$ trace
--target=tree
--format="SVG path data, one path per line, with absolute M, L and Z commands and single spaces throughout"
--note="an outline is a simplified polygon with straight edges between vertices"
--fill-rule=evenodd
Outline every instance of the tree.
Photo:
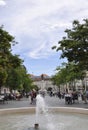
M 7 65 L 8 61 L 8 58 L 11 53 L 11 44 L 15 42 L 14 39 L 14 37 L 12 36 L 2 28 L 4 27 L 2 25 L 0 28 L 0 64 L 4 69 L 8 64 Z
M 61 87 L 60 86 L 67 83 L 67 78 L 68 72 L 66 68 L 62 65 L 62 66 L 57 67 L 56 69 L 57 73 L 56 74 L 52 76 L 51 80 L 53 81 L 53 84 L 57 85 L 59 88 L 59 92 Z
M 7 73 L 0 65 L 0 94 L 1 92 L 1 85 L 2 87 L 5 83 L 7 77 Z
M 4 30 L 3 31 L 3 26 L 1 26 L 0 29 L 0 91 L 1 89 L 1 88 L 4 84 L 6 80 L 7 76 L 8 75 L 6 70 L 7 66 L 8 58 L 9 55 L 11 50 L 10 51 L 11 47 L 11 44 L 9 43 L 14 42 L 13 39 L 14 41 L 14 37 L 10 35 L 9 34 L 9 33 Z
M 23 82 L 23 89 L 25 92 L 29 92 L 33 87 L 33 82 L 30 76 L 28 75 L 30 74 L 25 74 L 25 76 Z
M 63 65 L 56 68 L 57 72 L 52 78 L 53 83 L 56 84 L 60 89 L 60 85 L 65 84 L 66 84 L 66 87 L 68 82 L 69 86 L 71 83 L 71 88 L 74 89 L 75 89 L 75 81 L 81 79 L 83 79 L 85 75 L 85 72 L 79 70 L 77 66 L 76 67 L 75 63 L 71 62 L 73 63 L 67 63 L 61 64 Z
M 8 33 L 8 32 L 3 29 L 3 26 L 1 26 L 0 29 L 0 91 L 1 89 L 1 88 L 4 84 L 5 86 L 10 88 L 10 90 L 19 90 L 26 89 L 26 90 L 30 89 L 30 86 L 32 86 L 32 82 L 31 78 L 29 78 L 27 73 L 26 68 L 23 64 L 23 60 L 19 58 L 19 56 L 15 54 L 15 55 L 12 54 L 11 49 L 12 45 L 14 45 L 18 42 L 15 42 L 15 40 L 13 36 Z
M 77 64 L 75 65 L 78 65 L 81 70 L 88 70 L 88 19 L 83 20 L 83 23 L 80 24 L 79 21 L 75 20 L 73 21 L 72 26 L 73 26 L 72 29 L 66 29 L 65 32 L 67 34 L 65 38 L 64 36 L 61 41 L 58 42 L 59 45 L 57 46 L 53 46 L 52 49 L 56 49 L 56 51 L 62 51 L 61 58 L 67 58 L 68 62 L 73 62 Z
M 6 82 L 6 86 L 8 87 L 9 85 L 9 89 L 12 90 L 24 90 L 29 91 L 32 85 L 32 81 L 30 77 L 28 76 L 25 66 L 21 66 L 16 68 L 13 69 L 13 68 L 8 71 L 8 76 Z
M 9 75 L 8 71 L 9 72 L 12 72 L 14 75 L 15 69 L 16 68 L 22 65 L 23 61 L 20 59 L 18 55 L 14 55 L 11 53 L 11 49 L 12 45 L 14 45 L 18 42 L 15 42 L 14 37 L 8 33 L 8 32 L 3 29 L 3 26 L 1 26 L 0 29 L 0 71 L 1 69 L 0 74 L 1 72 L 0 77 L 0 90 L 1 88 L 5 83 L 6 85 L 6 81 Z

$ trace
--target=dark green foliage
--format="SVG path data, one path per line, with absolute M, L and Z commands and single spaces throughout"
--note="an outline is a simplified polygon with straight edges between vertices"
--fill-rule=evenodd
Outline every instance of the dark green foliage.
M 19 58 L 19 56 L 18 55 L 14 55 L 11 53 L 11 49 L 12 45 L 14 45 L 18 42 L 15 42 L 14 37 L 8 33 L 8 32 L 3 29 L 3 26 L 1 26 L 0 29 L 0 89 L 4 84 L 7 88 L 8 86 L 12 91 L 12 89 L 17 90 L 15 89 L 20 90 L 24 89 L 24 85 L 25 87 L 25 89 L 29 87 L 30 87 L 30 86 L 32 83 L 31 79 L 26 75 L 28 75 L 26 71 L 26 69 L 23 65 L 23 60 Z
M 62 38 L 62 40 L 58 42 L 59 46 L 58 44 L 59 47 L 53 47 L 56 48 L 57 51 L 62 51 L 61 58 L 67 58 L 68 62 L 73 62 L 80 67 L 81 70 L 88 70 L 88 19 L 86 19 L 82 21 L 84 22 L 80 24 L 79 21 L 75 20 L 74 20 L 72 25 L 73 25 L 72 29 L 66 29 L 65 32 L 67 35 L 67 36 Z

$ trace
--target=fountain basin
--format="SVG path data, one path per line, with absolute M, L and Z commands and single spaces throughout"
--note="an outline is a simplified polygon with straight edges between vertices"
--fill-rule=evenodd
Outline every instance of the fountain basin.
M 40 113 L 39 122 L 39 130 L 71 130 L 85 130 L 83 129 L 87 130 L 88 128 L 88 109 L 76 108 L 60 107 L 50 107 L 49 109 L 48 107 L 48 112 L 49 120 L 47 121 L 45 116 L 41 114 Z M 35 120 L 35 107 L 27 108 L 26 106 L 25 108 L 21 108 L 5 109 L 1 109 L 0 112 L 0 130 L 34 130 L 34 124 L 36 123 Z M 52 123 L 48 124 L 50 123 L 46 123 L 50 121 Z M 53 123 L 54 125 L 51 124 Z
M 84 114 L 88 115 L 88 109 L 80 108 L 76 108 L 72 107 L 68 108 L 70 107 L 48 107 L 48 110 L 51 112 L 62 112 L 69 113 L 73 113 L 77 114 L 75 113 L 80 114 Z M 13 108 L 9 109 L 11 108 L 7 109 L 1 109 L 0 111 L 0 115 L 12 114 L 19 113 L 30 113 L 28 114 L 32 113 L 31 114 L 36 112 L 36 111 L 35 107 L 29 107 L 31 108 L 27 107 L 22 107 L 24 108 Z

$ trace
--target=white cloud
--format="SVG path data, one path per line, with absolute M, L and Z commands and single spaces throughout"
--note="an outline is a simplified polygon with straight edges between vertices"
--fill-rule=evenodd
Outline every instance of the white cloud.
M 52 54 L 51 45 L 52 47 L 54 43 L 57 43 L 60 38 L 64 36 L 63 35 L 61 36 L 66 28 L 71 27 L 71 24 L 74 19 L 78 19 L 79 20 L 87 17 L 88 11 L 87 6 L 88 8 L 88 1 L 86 0 L 60 0 L 37 0 L 33 1 L 29 0 L 12 0 L 8 2 L 7 1 L 8 7 L 3 9 L 1 18 L 0 19 L 2 19 L 4 24 L 13 35 L 15 35 L 16 39 L 19 43 L 15 48 L 15 52 L 19 53 L 23 53 L 32 58 L 44 58 Z M 2 0 L 0 0 L 0 3 L 6 3 Z M 5 15 L 3 15 L 3 12 L 5 12 Z M 7 13 L 7 17 L 6 15 Z
M 27 55 L 32 58 L 36 59 L 45 58 L 43 59 L 48 58 L 48 56 L 53 54 L 51 50 L 52 43 L 50 42 L 51 43 L 46 43 L 46 41 L 42 40 L 40 44 L 37 44 L 37 47 L 32 49 L 30 52 L 29 51 Z M 55 46 L 55 43 L 54 44 Z
M 6 5 L 6 2 L 4 0 L 0 0 L 0 5 Z

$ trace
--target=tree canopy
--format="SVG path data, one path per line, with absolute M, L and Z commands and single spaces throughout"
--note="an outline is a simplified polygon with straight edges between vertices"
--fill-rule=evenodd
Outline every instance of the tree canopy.
M 65 63 L 65 66 L 59 67 L 57 67 L 57 71 L 59 71 L 52 77 L 53 83 L 54 81 L 56 85 L 59 84 L 59 85 L 65 83 L 75 82 L 75 80 L 81 79 L 83 80 L 86 75 L 86 71 L 88 71 L 88 19 L 84 19 L 81 23 L 77 20 L 74 20 L 72 23 L 72 27 L 71 29 L 67 29 L 65 30 L 66 36 L 61 38 L 63 39 L 58 42 L 58 46 L 53 46 L 52 49 L 56 49 L 56 51 L 60 51 L 62 52 L 60 58 L 67 58 L 68 63 Z
M 20 58 L 18 57 L 20 56 L 15 54 L 15 55 L 12 54 L 11 47 L 17 43 L 15 40 L 15 38 L 6 31 L 4 29 L 2 25 L 0 28 L 0 90 L 2 86 L 5 85 L 5 86 L 10 88 L 12 91 L 12 89 L 14 90 L 19 89 L 17 90 L 22 89 L 26 89 L 26 86 L 28 90 L 28 86 L 29 88 L 31 84 L 32 86 L 32 80 L 28 76 L 25 66 L 23 64 L 23 60 Z
M 68 62 L 73 62 L 78 66 L 82 69 L 80 70 L 88 70 L 88 19 L 84 19 L 82 23 L 81 24 L 78 20 L 74 20 L 72 24 L 72 29 L 67 29 L 65 30 L 66 36 L 62 38 L 62 40 L 58 42 L 58 46 L 53 46 L 52 49 L 56 49 L 56 51 L 62 51 L 61 58 L 67 58 Z
M 81 79 L 83 79 L 85 75 L 85 73 L 84 72 L 79 70 L 78 72 L 77 65 L 76 67 L 74 63 L 63 63 L 65 64 L 61 64 L 63 65 L 56 68 L 57 72 L 56 74 L 52 76 L 52 80 L 54 84 L 55 84 L 59 87 L 61 86 L 59 85 L 68 84 L 66 83 L 73 84 L 74 83 L 75 85 L 75 81 Z M 75 86 L 72 85 L 73 89 L 75 89 Z

